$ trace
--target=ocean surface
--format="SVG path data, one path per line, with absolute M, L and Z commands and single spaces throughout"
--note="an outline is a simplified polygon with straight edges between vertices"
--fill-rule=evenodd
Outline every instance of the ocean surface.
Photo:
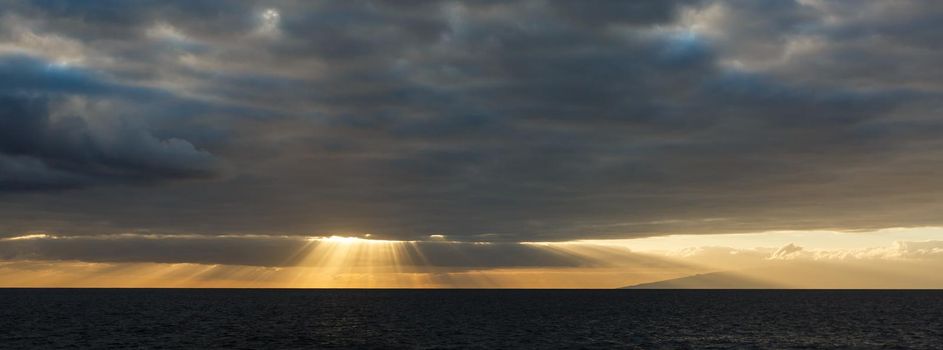
M 638 348 L 642 349 L 727 348 L 943 348 L 943 291 L 810 291 L 656 290 L 221 290 L 99 289 L 0 289 L 0 349 L 148 348 L 179 349 L 383 348 L 430 349 L 472 348 L 493 349 L 520 348 Z

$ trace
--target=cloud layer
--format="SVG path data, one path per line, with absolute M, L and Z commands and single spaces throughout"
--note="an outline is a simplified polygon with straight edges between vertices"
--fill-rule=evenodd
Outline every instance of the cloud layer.
M 197 235 L 260 234 L 313 235 L 368 233 L 381 238 L 414 239 L 440 233 L 455 241 L 549 241 L 588 238 L 620 238 L 679 233 L 708 233 L 823 228 L 849 230 L 940 224 L 940 142 L 943 78 L 936 67 L 943 55 L 933 40 L 943 17 L 943 7 L 934 1 L 630 1 L 411 2 L 211 1 L 134 1 L 96 2 L 0 0 L 0 234 L 8 237 L 40 229 L 62 235 L 110 234 L 140 230 Z

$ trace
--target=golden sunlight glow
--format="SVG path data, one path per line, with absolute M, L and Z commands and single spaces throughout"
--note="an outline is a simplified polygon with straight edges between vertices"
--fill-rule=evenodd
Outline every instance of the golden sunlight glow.
M 50 236 L 46 234 L 29 234 L 27 235 L 19 236 L 2 239 L 0 239 L 1 240 L 9 241 L 22 240 L 38 239 L 43 238 L 49 238 Z
M 414 277 L 403 273 L 405 267 L 417 265 L 413 257 L 420 256 L 409 251 L 418 251 L 413 248 L 414 242 L 365 239 L 356 237 L 336 236 L 309 238 L 307 244 L 288 260 L 291 264 L 298 267 L 288 284 L 292 287 L 307 287 L 327 284 L 339 287 L 371 287 L 408 285 L 414 283 Z M 391 278 L 378 278 L 381 274 Z

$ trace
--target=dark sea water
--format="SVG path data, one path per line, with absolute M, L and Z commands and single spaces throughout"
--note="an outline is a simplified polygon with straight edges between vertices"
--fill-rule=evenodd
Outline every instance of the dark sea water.
M 642 348 L 914 348 L 943 349 L 943 291 L 796 291 L 540 290 L 242 290 L 0 289 L 0 347 L 7 349 L 114 348 L 210 349 L 353 348 Z

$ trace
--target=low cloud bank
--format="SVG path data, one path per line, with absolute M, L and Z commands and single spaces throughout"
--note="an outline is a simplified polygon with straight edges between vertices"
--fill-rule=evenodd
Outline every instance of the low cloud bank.
M 739 249 L 724 247 L 694 247 L 661 254 L 634 252 L 623 246 L 579 243 L 476 243 L 435 240 L 423 241 L 388 241 L 333 237 L 262 236 L 223 236 L 131 234 L 76 237 L 35 234 L 0 240 L 0 260 L 57 260 L 120 263 L 183 263 L 279 267 L 336 264 L 356 266 L 389 265 L 459 269 L 482 269 L 536 267 L 562 268 L 581 267 L 628 267 L 644 269 L 667 269 L 685 266 L 749 267 L 789 261 L 852 262 L 885 260 L 943 262 L 943 241 L 899 241 L 890 246 L 858 249 L 813 250 L 791 244 L 778 248 Z

